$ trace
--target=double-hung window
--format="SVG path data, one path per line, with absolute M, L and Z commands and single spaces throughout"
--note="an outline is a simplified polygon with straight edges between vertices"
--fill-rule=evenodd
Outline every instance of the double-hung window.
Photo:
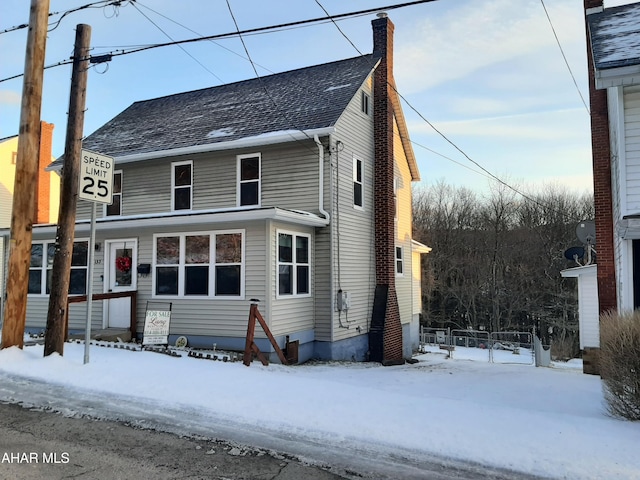
M 155 235 L 155 246 L 154 291 L 156 296 L 173 296 L 242 297 L 244 293 L 244 252 L 243 231 L 222 231 L 187 234 L 163 235 Z
M 193 165 L 192 161 L 186 161 L 182 162 L 172 162 L 172 210 L 189 210 L 192 208 L 193 186 Z
M 113 175 L 112 196 L 112 202 L 110 205 L 106 205 L 106 216 L 120 216 L 122 213 L 122 184 L 123 174 L 121 170 L 119 171 L 115 171 Z
M 395 249 L 395 272 L 396 276 L 403 276 L 404 274 L 404 269 L 403 250 L 404 250 L 402 246 L 396 246 Z
M 310 236 L 305 234 L 284 232 L 278 232 L 278 296 L 301 296 L 310 294 Z
M 353 160 L 353 201 L 354 207 L 359 208 L 363 208 L 363 162 L 361 159 L 354 157 Z
M 237 157 L 238 161 L 238 173 L 237 202 L 238 206 L 259 206 L 261 202 L 261 154 L 251 154 L 249 155 L 241 155 Z
M 31 249 L 31 255 L 29 273 L 28 294 L 49 294 L 51 289 L 51 285 L 53 262 L 55 251 L 55 246 L 54 242 L 33 242 Z M 88 241 L 75 241 L 73 247 L 71 258 L 70 280 L 69 287 L 69 294 L 80 295 L 86 294 L 88 265 Z

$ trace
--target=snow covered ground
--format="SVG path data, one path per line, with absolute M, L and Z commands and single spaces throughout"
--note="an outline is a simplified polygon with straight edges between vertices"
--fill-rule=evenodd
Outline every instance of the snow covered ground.
M 556 479 L 640 479 L 640 424 L 611 418 L 607 415 L 599 376 L 583 375 L 580 363 L 554 364 L 552 368 L 535 368 L 528 353 L 495 352 L 494 362 L 518 361 L 522 363 L 489 363 L 487 350 L 456 348 L 451 359 L 438 349 L 418 356 L 416 364 L 388 367 L 366 363 L 319 363 L 290 367 L 273 364 L 265 368 L 255 360 L 249 368 L 238 362 L 225 362 L 153 353 L 91 346 L 90 363 L 83 365 L 84 344 L 65 344 L 65 355 L 43 358 L 43 346 L 15 347 L 0 351 L 0 400 L 44 407 L 72 415 L 89 415 L 99 418 L 131 419 L 141 425 L 173 425 L 172 430 L 205 434 L 209 429 L 245 432 L 237 439 L 262 444 L 268 439 L 285 451 L 299 439 L 334 452 L 344 451 L 346 461 L 361 451 L 397 452 L 407 459 L 407 473 L 411 463 L 415 479 L 420 458 L 443 458 L 443 462 L 468 461 L 496 468 Z

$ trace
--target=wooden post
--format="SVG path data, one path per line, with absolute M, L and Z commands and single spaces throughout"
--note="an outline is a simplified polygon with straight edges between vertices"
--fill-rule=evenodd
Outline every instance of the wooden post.
M 1 349 L 13 346 L 23 347 L 32 239 L 39 153 L 43 75 L 49 7 L 49 0 L 32 0 L 30 8 L 29 29 L 27 38 L 17 157 L 11 223 L 10 246 L 7 280 L 7 297 L 5 305 Z
M 75 233 L 75 225 L 78 194 L 79 176 L 87 82 L 89 63 L 88 55 L 89 51 L 91 29 L 89 25 L 79 24 L 76 31 L 69 108 L 69 116 L 66 133 L 61 198 L 59 214 L 48 311 L 45 335 L 44 355 L 47 356 L 55 352 L 63 354 L 66 320 L 68 305 L 67 299 L 69 287 L 70 271 Z
M 256 320 L 259 322 L 275 350 L 280 360 L 283 365 L 288 365 L 289 363 L 277 343 L 260 312 L 259 312 L 257 303 L 252 303 L 250 309 L 243 362 L 245 366 L 250 366 L 254 352 L 264 366 L 268 366 L 268 361 L 254 342 L 255 330 L 255 324 Z

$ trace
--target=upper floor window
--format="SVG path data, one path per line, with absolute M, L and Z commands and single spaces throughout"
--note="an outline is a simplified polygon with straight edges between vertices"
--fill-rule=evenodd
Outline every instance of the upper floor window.
M 238 156 L 238 206 L 259 206 L 261 195 L 261 154 L 251 154 Z
M 370 96 L 366 93 L 363 91 L 361 94 L 361 111 L 367 115 L 371 114 L 370 113 Z
M 112 195 L 112 203 L 106 206 L 106 216 L 120 216 L 122 213 L 122 182 L 123 176 L 122 171 L 115 171 L 113 176 Z
M 402 246 L 396 246 L 395 249 L 395 270 L 396 276 L 402 276 L 404 275 L 404 271 L 403 248 Z
M 192 161 L 186 161 L 184 162 L 176 162 L 172 163 L 172 210 L 190 210 L 192 207 L 193 181 L 193 165 Z
M 155 235 L 154 274 L 154 291 L 156 296 L 197 296 L 240 297 L 244 295 L 243 282 L 244 262 L 243 231 L 225 231 L 223 232 L 209 232 L 189 234 Z
M 393 189 L 394 211 L 394 219 L 396 222 L 398 221 L 399 213 L 398 195 L 399 183 L 399 179 L 398 177 L 394 177 L 393 185 Z
M 53 262 L 55 251 L 55 246 L 54 242 L 37 242 L 32 243 L 29 273 L 28 294 L 49 294 L 51 289 L 51 285 Z M 69 290 L 69 294 L 86 295 L 88 264 L 88 241 L 76 241 L 73 245 L 71 260 L 71 264 Z
M 283 232 L 278 232 L 278 296 L 283 296 L 308 295 L 310 292 L 310 236 L 305 234 L 298 234 Z
M 363 161 L 360 159 L 354 157 L 353 162 L 353 202 L 355 207 L 363 208 Z

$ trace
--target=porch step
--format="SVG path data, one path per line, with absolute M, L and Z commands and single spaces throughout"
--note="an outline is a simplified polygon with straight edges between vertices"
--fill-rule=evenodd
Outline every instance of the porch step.
M 93 330 L 91 332 L 91 339 L 98 340 L 114 342 L 120 341 L 125 342 L 130 342 L 132 338 L 130 330 L 126 329 L 110 328 L 105 329 Z M 85 340 L 85 334 L 83 331 L 78 333 L 70 334 L 68 339 L 76 339 Z

